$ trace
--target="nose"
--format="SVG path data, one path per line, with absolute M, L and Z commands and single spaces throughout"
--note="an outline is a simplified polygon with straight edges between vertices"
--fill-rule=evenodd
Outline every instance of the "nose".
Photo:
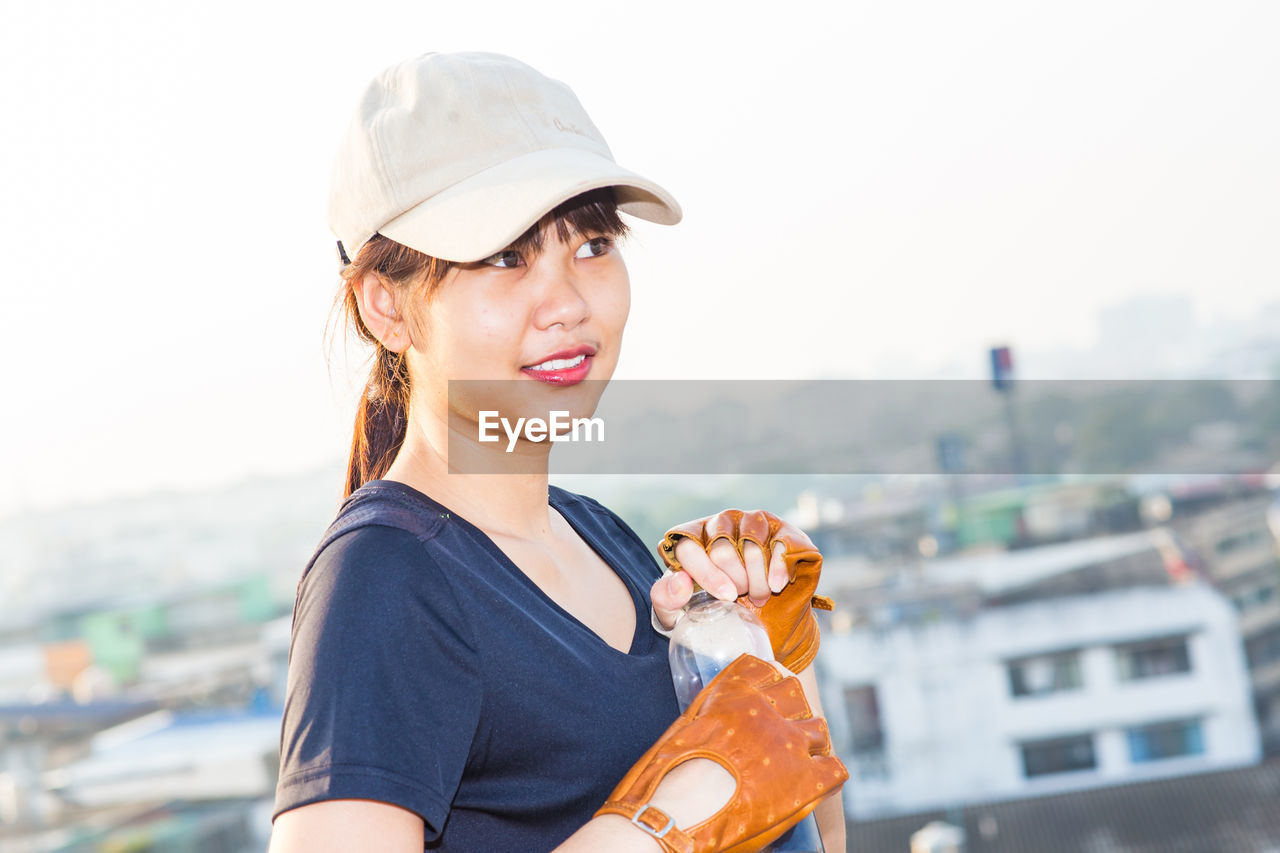
M 538 299 L 532 320 L 537 328 L 546 329 L 558 324 L 567 329 L 572 329 L 590 317 L 590 306 L 584 295 L 583 280 L 572 264 L 555 262 L 544 254 L 537 264 Z

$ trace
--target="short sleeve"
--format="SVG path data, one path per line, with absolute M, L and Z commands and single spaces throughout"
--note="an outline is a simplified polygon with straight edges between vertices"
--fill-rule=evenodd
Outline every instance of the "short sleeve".
M 413 811 L 425 820 L 427 841 L 440 834 L 467 760 L 481 710 L 482 691 L 473 644 L 448 582 L 416 535 L 398 528 L 369 524 L 340 535 L 322 549 L 300 583 L 294 611 L 287 686 L 281 737 L 280 772 L 272 820 L 286 810 L 322 800 L 354 798 L 385 801 Z

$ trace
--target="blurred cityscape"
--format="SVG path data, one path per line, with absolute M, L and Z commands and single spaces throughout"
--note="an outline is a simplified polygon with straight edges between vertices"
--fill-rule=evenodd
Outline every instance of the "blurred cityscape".
M 248 483 L 203 494 L 166 494 L 11 517 L 0 521 L 0 594 L 0 851 L 260 851 L 266 849 L 275 781 L 294 589 L 303 565 L 335 511 L 339 469 L 299 478 Z
M 732 506 L 775 508 L 809 531 L 825 556 L 822 591 L 836 598 L 816 665 L 835 744 L 852 774 L 843 792 L 852 852 L 1003 853 L 1007 851 L 1259 851 L 1280 849 L 1280 476 L 1270 442 L 1224 447 L 1235 467 L 1220 475 L 966 474 L 943 435 L 934 449 L 940 474 L 915 476 L 567 477 L 560 484 L 598 497 L 655 543 L 667 525 Z M 200 494 L 167 494 L 16 515 L 0 521 L 0 845 L 3 851 L 193 851 L 227 853 L 263 850 L 268 843 L 294 592 L 300 572 L 337 508 L 342 470 L 332 468 L 297 477 L 249 482 Z
M 851 515 L 843 505 L 802 504 L 802 513 L 824 555 L 826 590 L 838 599 L 819 658 L 828 720 L 852 776 L 844 791 L 852 850 L 1266 851 L 1280 842 L 1280 763 L 1265 763 L 1280 755 L 1280 566 L 1277 547 L 1280 511 L 1268 477 L 1234 476 L 1163 484 L 1157 492 L 1123 481 L 1052 482 L 985 493 L 955 505 L 917 494 L 892 495 Z

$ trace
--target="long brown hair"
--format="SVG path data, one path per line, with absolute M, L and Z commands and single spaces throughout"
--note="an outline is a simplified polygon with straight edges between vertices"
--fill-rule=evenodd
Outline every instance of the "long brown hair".
M 418 305 L 430 298 L 454 263 L 424 254 L 379 234 L 370 239 L 341 273 L 341 283 L 333 308 L 341 307 L 348 332 L 354 324 L 359 339 L 373 346 L 373 363 L 357 408 L 343 494 L 344 499 L 369 480 L 380 478 L 388 471 L 406 437 L 412 383 L 407 358 L 386 348 L 362 321 L 353 285 L 372 272 L 394 295 L 397 308 L 417 334 Z M 615 237 L 625 236 L 629 230 L 618 214 L 613 189 L 606 187 L 575 196 L 550 211 L 507 248 L 527 256 L 541 251 L 545 228 L 555 226 L 560 241 L 567 241 L 573 233 Z

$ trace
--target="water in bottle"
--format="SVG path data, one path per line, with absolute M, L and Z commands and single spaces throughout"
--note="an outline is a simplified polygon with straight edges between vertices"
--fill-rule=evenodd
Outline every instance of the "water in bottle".
M 687 708 L 702 688 L 730 663 L 744 652 L 769 662 L 774 660 L 767 630 L 754 613 L 734 603 L 718 600 L 704 590 L 697 590 L 669 638 L 669 657 L 673 679 L 681 710 Z M 810 815 L 765 849 L 774 853 L 824 853 L 814 816 Z

